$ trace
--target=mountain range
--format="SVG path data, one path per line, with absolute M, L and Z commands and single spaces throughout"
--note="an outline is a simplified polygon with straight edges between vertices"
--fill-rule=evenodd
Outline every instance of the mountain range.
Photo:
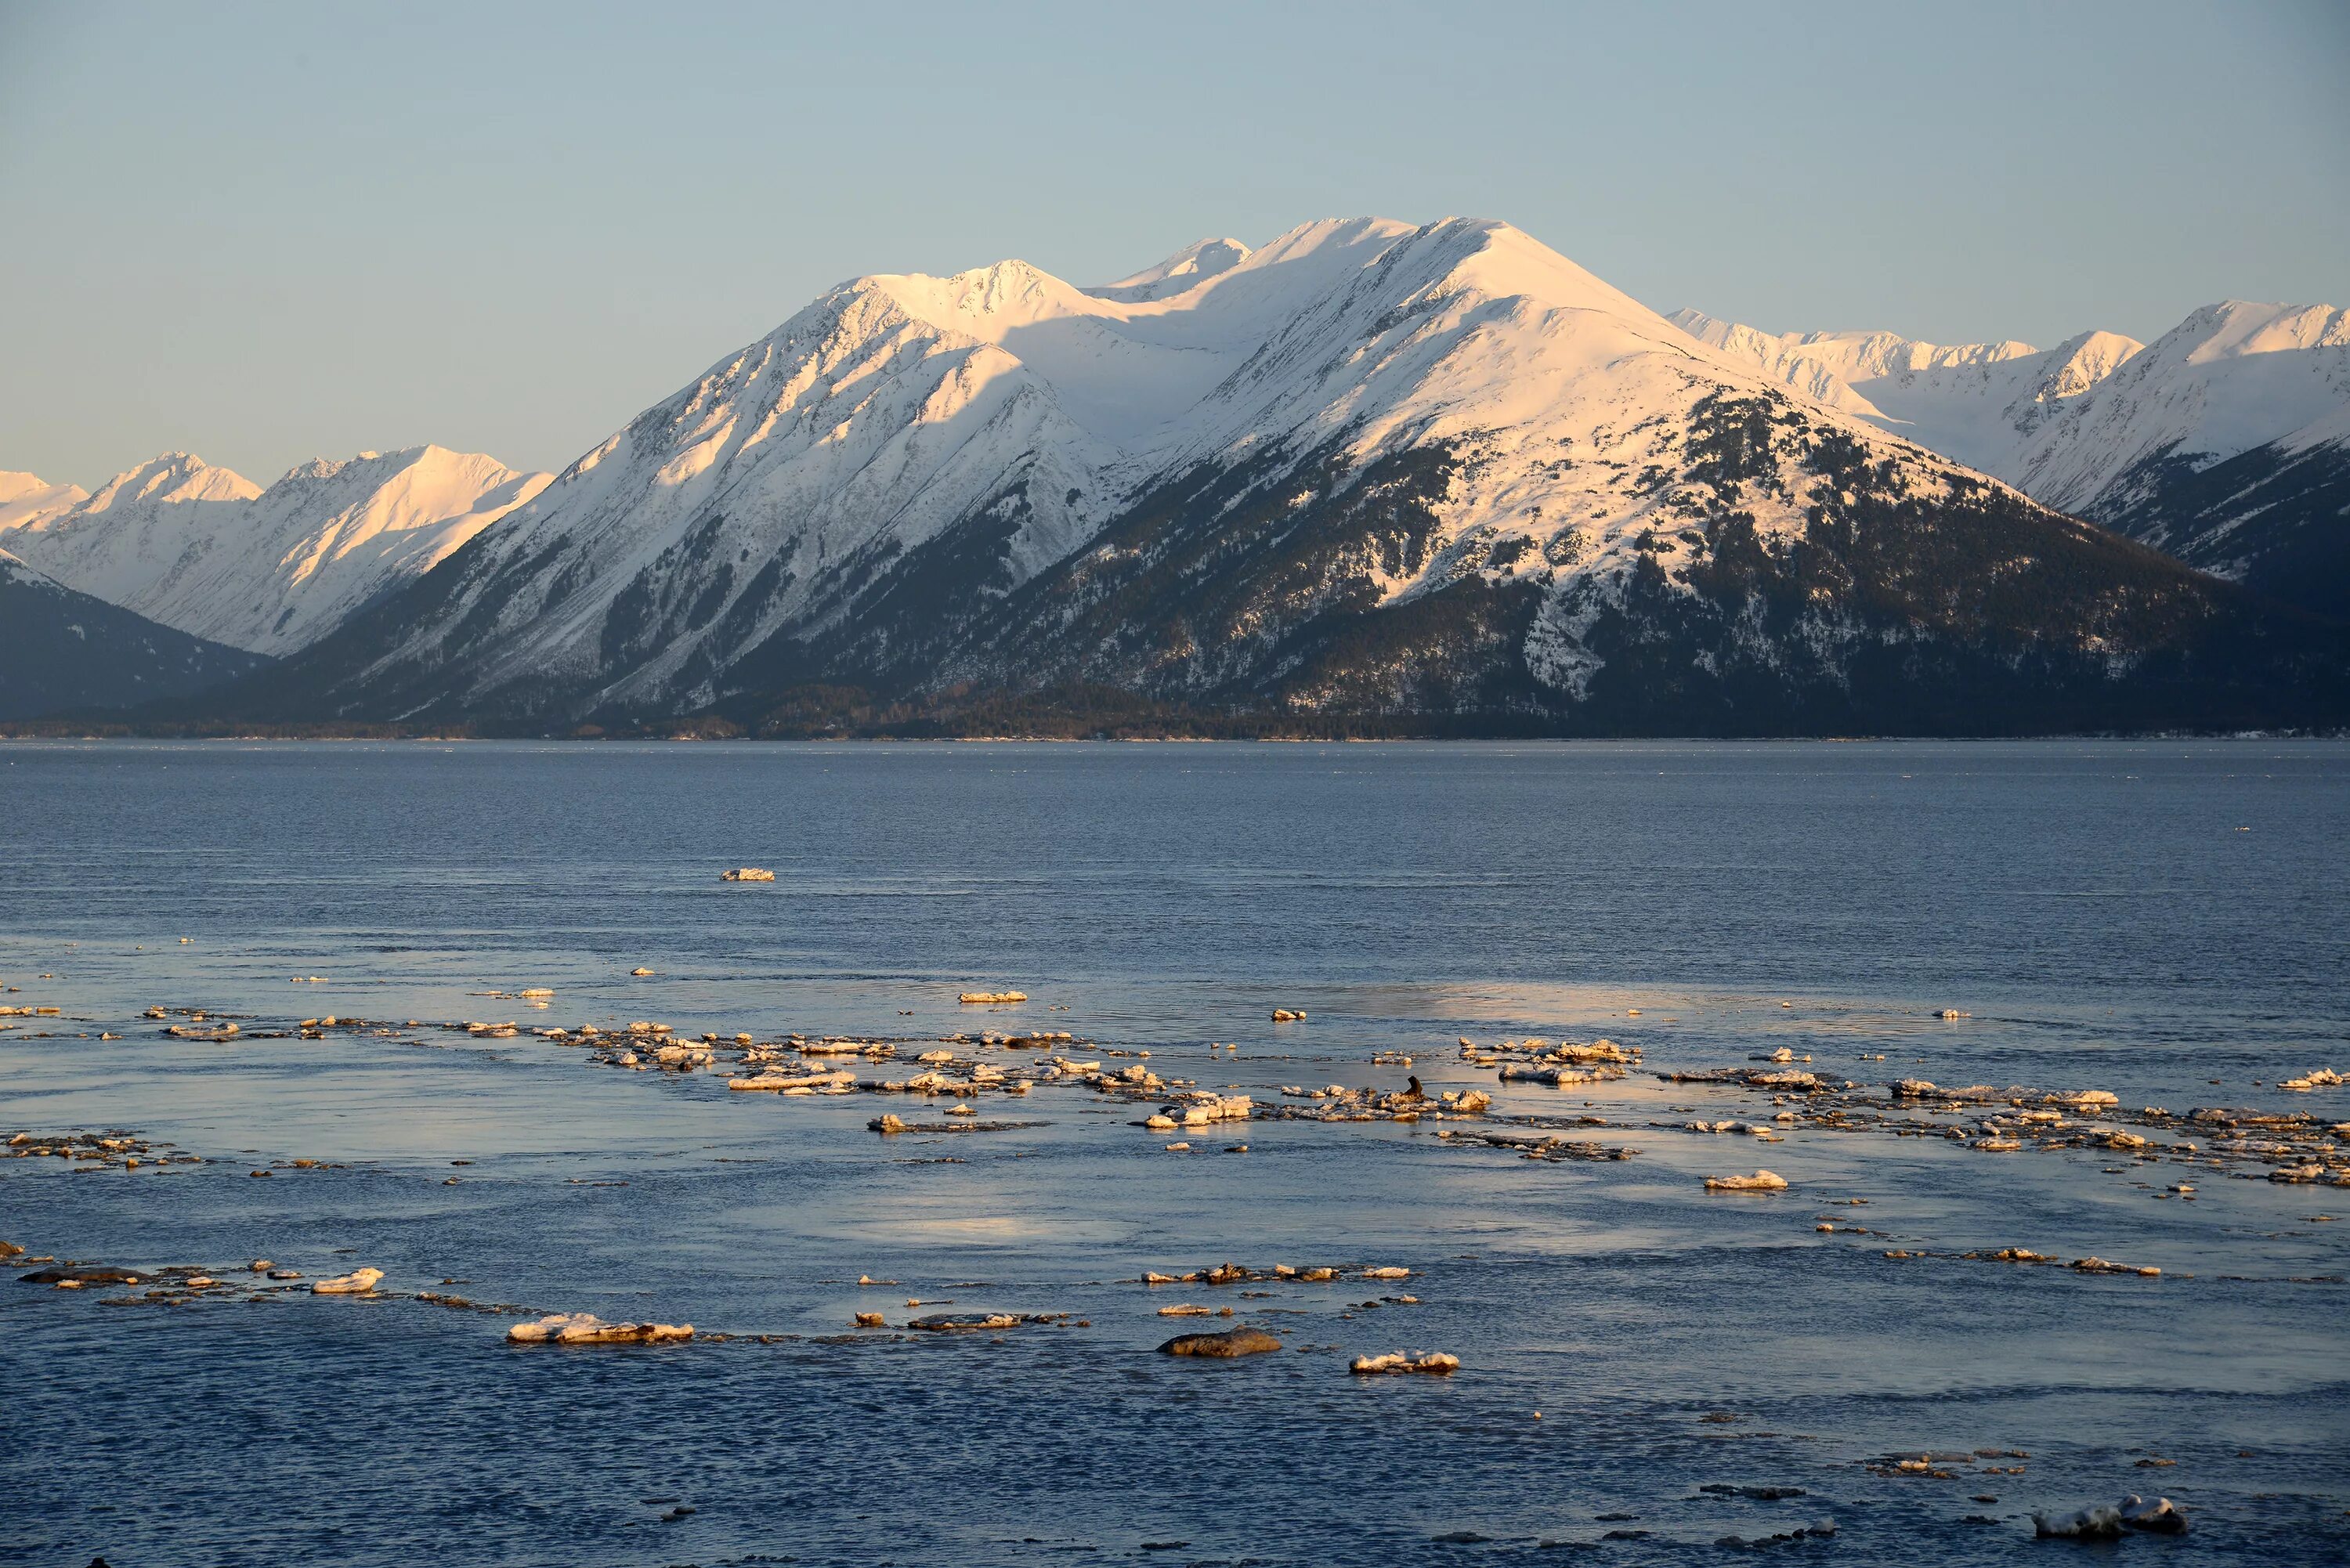
M 1683 309 L 1670 318 L 1693 335 L 1804 392 L 2014 485 L 2049 506 L 2098 522 L 2209 571 L 2338 618 L 2350 616 L 2350 310 L 2229 301 L 2199 309 L 2150 345 L 2107 332 L 2085 332 L 2047 351 L 2015 342 L 1941 347 L 1880 333 L 1770 334 Z
M 19 557 L 61 583 L 185 632 L 274 658 L 297 651 L 378 597 L 427 571 L 480 531 L 545 488 L 551 475 L 517 473 L 490 458 L 425 446 L 393 453 L 363 452 L 347 462 L 320 459 L 294 469 L 266 489 L 185 452 L 168 453 L 117 476 L 91 495 L 69 487 L 41 486 L 30 474 L 0 474 L 0 539 Z
M 888 274 L 847 282 L 636 418 L 551 480 L 434 449 L 299 468 L 265 492 L 185 456 L 159 460 L 85 497 L 0 480 L 0 541 L 50 576 L 181 629 L 281 659 L 215 692 L 145 711 L 234 724 L 360 723 L 541 732 L 693 722 L 759 732 L 1336 729 L 1362 733 L 1976 732 L 2338 723 L 2350 715 L 2350 637 L 2301 562 L 2343 548 L 2343 315 L 2227 304 L 2147 346 L 2094 333 L 2043 353 L 2017 343 L 1940 348 L 1877 333 L 1775 337 L 1689 313 L 1667 320 L 1506 223 L 1361 220 L 1304 224 L 1261 248 L 1209 239 L 1116 283 L 1081 289 L 1017 260 L 946 277 Z

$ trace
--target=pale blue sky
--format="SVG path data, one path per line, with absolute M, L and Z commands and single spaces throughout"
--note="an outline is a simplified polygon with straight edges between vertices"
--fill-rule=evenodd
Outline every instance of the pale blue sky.
M 1503 217 L 1660 310 L 1688 304 L 1771 328 L 1872 327 L 1946 341 L 2012 337 L 2045 344 L 2094 326 L 2151 337 L 2199 304 L 2226 296 L 2350 304 L 2350 15 L 2341 0 L 2262 5 L 699 5 L 674 16 L 647 6 L 0 4 L 0 465 L 90 485 L 161 449 L 191 449 L 265 483 L 297 460 L 431 441 L 555 468 L 836 281 L 868 271 L 951 271 L 1015 254 L 1081 284 L 1134 270 L 1205 234 L 1259 243 L 1302 220 L 1341 214 Z

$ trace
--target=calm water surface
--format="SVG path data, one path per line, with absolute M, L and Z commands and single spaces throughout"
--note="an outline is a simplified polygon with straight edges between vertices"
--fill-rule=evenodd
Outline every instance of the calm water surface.
M 1211 1085 L 1498 1086 L 1455 1058 L 1455 1037 L 1614 1037 L 1661 1071 L 1738 1064 L 1784 1045 L 1829 1075 L 2112 1090 L 2129 1105 L 2269 1106 L 2350 1120 L 2350 1090 L 2282 1093 L 2279 1077 L 2350 1062 L 2350 745 L 2248 742 L 2040 744 L 1433 746 L 50 745 L 0 746 L 0 982 L 63 1012 L 0 1032 L 0 1130 L 130 1129 L 207 1163 L 78 1173 L 62 1160 L 0 1160 L 0 1237 L 64 1259 L 386 1270 L 386 1286 L 785 1338 L 634 1350 L 510 1350 L 503 1320 L 385 1298 L 105 1309 L 99 1295 L 0 1282 L 0 1562 L 282 1563 L 2003 1563 L 2033 1550 L 2029 1513 L 2160 1490 L 2188 1508 L 2195 1533 L 2097 1549 L 2100 1558 L 2318 1564 L 2350 1555 L 2350 1190 L 2203 1175 L 2191 1202 L 2163 1190 L 2179 1173 L 2077 1150 L 1990 1156 L 1939 1141 L 1803 1129 L 1769 1147 L 1680 1131 L 1689 1117 L 1769 1115 L 1762 1096 L 1634 1076 L 1571 1091 L 1509 1087 L 1497 1110 L 1600 1116 L 1625 1161 L 1534 1163 L 1398 1124 L 1250 1123 L 1171 1154 L 1122 1106 L 1062 1089 L 981 1108 L 1037 1125 L 959 1137 L 875 1138 L 873 1099 L 729 1095 L 720 1075 L 625 1074 L 532 1037 L 483 1042 L 441 1030 L 202 1045 L 161 1038 L 149 1005 L 222 1010 L 255 1032 L 317 1015 L 930 1036 L 978 1026 L 1062 1029 Z M 1169 1301 L 1198 1299 L 1285 1333 L 1291 1351 L 1223 1366 L 1158 1357 Z M 906 1317 L 910 1298 L 1086 1319 L 992 1336 L 833 1342 L 858 1310 Z M 1119 1282 L 1222 1261 L 1409 1266 L 1411 1281 L 1235 1292 Z M 2162 1267 L 2159 1281 L 1883 1255 L 2014 1245 Z M 1350 1378 L 1351 1355 L 1431 1346 L 1462 1357 L 1451 1380 Z M 1794 1184 L 1768 1199 L 1706 1195 L 1700 1178 L 1764 1163 Z M 1035 1000 L 978 1019 L 955 993 L 1003 985 Z M 742 864 L 775 868 L 773 887 L 717 882 Z M 552 986 L 546 1010 L 482 993 Z M 1725 1546 L 1828 1522 L 1835 1536 Z M 1926 1453 L 1950 1480 L 1887 1471 Z

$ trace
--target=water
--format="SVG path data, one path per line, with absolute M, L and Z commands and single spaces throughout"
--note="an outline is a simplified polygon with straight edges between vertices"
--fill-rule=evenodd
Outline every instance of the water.
M 1733 1561 L 1719 1540 L 1837 1526 L 1767 1550 L 1791 1561 L 2002 1563 L 2031 1537 L 2030 1511 L 2166 1492 L 2195 1521 L 2186 1542 L 2132 1537 L 2118 1551 L 2275 1564 L 2350 1556 L 2350 1192 L 2077 1148 L 1987 1154 L 1942 1140 L 1799 1127 L 1773 1145 L 1680 1130 L 1690 1117 L 1771 1117 L 1768 1096 L 1655 1078 L 1788 1049 L 1830 1076 L 2114 1090 L 2126 1106 L 2246 1106 L 2350 1119 L 2350 1090 L 2279 1091 L 2279 1077 L 2350 1061 L 2350 745 L 2245 742 L 1893 745 L 1066 746 L 12 745 L 0 749 L 0 979 L 65 1014 L 0 1032 L 0 1130 L 129 1129 L 206 1161 L 81 1172 L 63 1159 L 0 1160 L 0 1238 L 78 1261 L 385 1269 L 388 1296 L 105 1307 L 102 1292 L 0 1286 L 0 1560 L 526 1563 Z M 1081 1088 L 977 1102 L 1017 1130 L 876 1138 L 877 1099 L 729 1094 L 719 1074 L 624 1073 L 547 1043 L 421 1029 L 216 1044 L 161 1038 L 151 1004 L 236 1013 L 248 1035 L 317 1015 L 929 1036 L 977 1027 L 1062 1029 L 1213 1087 L 1339 1084 L 1499 1090 L 1497 1113 L 1600 1116 L 1628 1160 L 1560 1164 L 1447 1144 L 1430 1124 L 1251 1121 L 1173 1141 Z M 501 1318 L 416 1303 L 416 1289 L 755 1337 L 647 1349 L 509 1349 Z M 1500 1085 L 1452 1045 L 1532 1034 L 1638 1044 L 1648 1072 L 1568 1090 Z M 1232 1307 L 1294 1348 L 1222 1366 L 1157 1356 L 1172 1301 Z M 1406 1265 L 1409 1281 L 1231 1287 L 1120 1283 L 1222 1262 Z M 840 1337 L 858 1310 L 904 1321 L 912 1299 L 1073 1318 L 992 1335 Z M 1953 1254 L 2011 1245 L 2163 1268 L 2159 1280 L 1992 1264 Z M 1350 1377 L 1350 1355 L 1413 1347 L 1461 1355 L 1451 1379 Z M 1764 1164 L 1794 1184 L 1769 1199 L 1705 1193 L 1700 1179 Z M 1018 985 L 1035 1000 L 1004 1012 L 957 1006 L 958 991 Z M 740 864 L 774 867 L 774 887 L 718 883 Z M 549 1008 L 480 994 L 547 985 Z M 1704 1486 L 1801 1488 L 1773 1501 Z

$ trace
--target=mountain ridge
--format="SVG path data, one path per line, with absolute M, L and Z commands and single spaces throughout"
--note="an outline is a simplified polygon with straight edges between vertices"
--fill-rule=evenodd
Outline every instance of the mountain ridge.
M 126 472 L 87 496 L 0 521 L 0 541 L 45 574 L 72 587 L 200 638 L 275 656 L 294 652 L 326 634 L 359 607 L 428 570 L 465 541 L 542 489 L 551 476 L 519 473 L 481 454 L 459 453 L 429 444 L 392 453 L 365 452 L 350 460 L 316 459 L 296 466 L 266 489 L 185 452 L 166 453 Z
M 2350 400 L 2350 310 L 2228 299 L 2199 307 L 2148 345 L 2109 333 L 2085 332 L 2046 352 L 2018 344 L 1944 348 L 1877 333 L 1769 334 L 1683 309 L 1675 324 L 1825 404 L 1854 413 L 2014 484 L 2038 499 L 2162 547 L 2189 564 L 2339 618 L 2350 618 L 2349 488 L 2337 477 L 2350 463 L 2350 431 L 2341 424 Z
M 855 691 L 933 721 L 958 703 L 1078 690 L 1217 714 L 1512 725 L 1546 733 L 1898 729 L 1918 712 L 1983 732 L 2086 725 L 2323 722 L 2341 706 L 2341 639 L 2064 515 L 1858 415 L 1796 396 L 1764 369 L 1701 341 L 1507 223 L 1348 219 L 1307 223 L 1205 273 L 1206 241 L 1121 284 L 1083 290 L 1015 260 L 945 277 L 883 274 L 842 284 L 639 416 L 412 585 L 243 689 L 233 711 L 256 718 L 556 728 L 722 713 L 758 729 L 809 691 Z M 1959 368 L 1976 372 L 2023 358 L 2014 345 Z

